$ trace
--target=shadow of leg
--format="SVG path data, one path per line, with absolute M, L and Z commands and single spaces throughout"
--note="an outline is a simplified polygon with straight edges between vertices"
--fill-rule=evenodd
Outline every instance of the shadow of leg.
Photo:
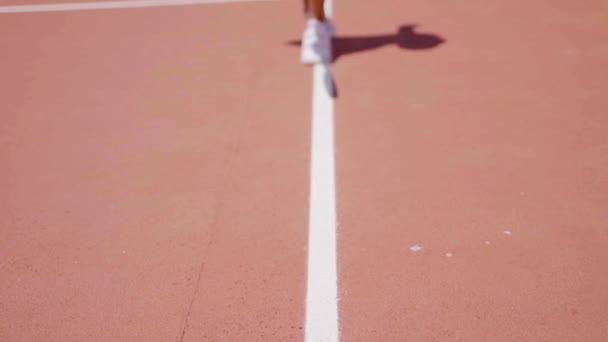
M 434 48 L 445 42 L 445 40 L 439 36 L 434 34 L 426 34 L 418 33 L 414 32 L 416 25 L 404 25 L 399 28 L 396 37 L 396 41 L 399 47 L 403 49 L 416 50 L 421 50 Z

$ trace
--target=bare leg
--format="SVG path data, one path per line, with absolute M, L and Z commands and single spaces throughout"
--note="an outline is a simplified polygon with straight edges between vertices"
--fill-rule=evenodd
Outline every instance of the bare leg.
M 307 0 L 307 7 L 315 18 L 320 21 L 325 21 L 324 4 L 324 0 Z

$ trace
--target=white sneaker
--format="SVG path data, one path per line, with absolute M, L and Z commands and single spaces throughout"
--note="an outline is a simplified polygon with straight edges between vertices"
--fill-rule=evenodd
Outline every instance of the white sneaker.
M 331 61 L 331 39 L 329 33 L 325 24 L 313 18 L 307 21 L 307 25 L 302 37 L 301 58 L 302 63 L 307 64 L 327 63 Z
M 325 25 L 330 37 L 336 37 L 336 29 L 334 25 L 332 20 L 328 18 L 327 17 L 323 23 Z M 313 18 L 312 14 L 308 11 L 304 11 L 304 16 L 306 20 Z
M 336 29 L 334 25 L 332 20 L 326 18 L 324 24 L 329 35 L 332 38 L 336 37 Z

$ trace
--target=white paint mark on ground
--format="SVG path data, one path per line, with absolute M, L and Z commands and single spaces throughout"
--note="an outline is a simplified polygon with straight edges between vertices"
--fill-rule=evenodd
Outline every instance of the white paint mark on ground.
M 71 11 L 88 10 L 117 9 L 154 7 L 177 6 L 222 3 L 249 2 L 262 1 L 271 1 L 269 0 L 125 0 L 121 1 L 102 1 L 94 2 L 72 3 L 40 4 L 24 5 L 0 6 L 0 13 L 21 13 L 44 12 Z
M 509 230 L 505 230 L 502 232 L 506 235 L 510 235 L 513 233 Z
M 423 248 L 423 247 L 418 245 L 414 245 L 414 246 L 409 247 L 410 251 L 414 252 L 418 252 L 422 250 Z
M 324 77 L 330 65 L 315 65 L 313 73 L 313 109 L 310 196 L 308 258 L 308 274 L 307 289 L 305 342 L 338 342 L 337 270 L 336 249 L 336 224 L 334 138 L 334 102 L 324 85 Z
M 311 169 L 309 216 L 308 267 L 306 309 L 305 342 L 339 342 L 339 324 L 337 291 L 336 220 L 336 190 L 335 179 L 334 102 L 331 94 L 327 92 L 325 85 L 326 75 L 331 72 L 330 65 L 314 65 L 313 70 L 313 95 Z M 329 9 L 325 15 L 331 16 L 331 0 L 327 0 L 324 5 Z

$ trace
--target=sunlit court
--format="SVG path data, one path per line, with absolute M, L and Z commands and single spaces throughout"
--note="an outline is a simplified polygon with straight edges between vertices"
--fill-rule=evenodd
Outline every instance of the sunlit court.
M 0 341 L 288 342 L 608 342 L 608 12 L 607 1 L 475 0 L 466 1 L 376 0 L 0 0 Z

